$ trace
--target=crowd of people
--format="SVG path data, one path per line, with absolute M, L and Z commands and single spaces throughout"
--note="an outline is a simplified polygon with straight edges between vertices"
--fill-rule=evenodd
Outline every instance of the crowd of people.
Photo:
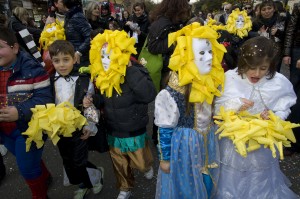
M 291 14 L 285 10 L 282 2 L 267 0 L 255 5 L 249 3 L 233 5 L 225 2 L 220 13 L 207 10 L 194 13 L 188 0 L 163 0 L 150 12 L 142 2 L 133 3 L 132 13 L 123 9 L 121 17 L 114 9 L 114 5 L 109 0 L 91 1 L 84 7 L 81 0 L 48 0 L 48 16 L 44 16 L 40 29 L 31 24 L 27 9 L 20 7 L 14 8 L 11 18 L 0 15 L 0 123 L 0 184 L 6 174 L 3 158 L 7 150 L 15 156 L 19 170 L 31 191 L 33 199 L 45 199 L 53 177 L 42 159 L 43 147 L 34 142 L 28 147 L 29 137 L 23 134 L 28 128 L 33 115 L 31 108 L 50 103 L 58 105 L 68 102 L 84 115 L 87 121 L 81 129 L 75 129 L 71 137 L 60 136 L 57 145 L 63 163 L 62 168 L 65 186 L 72 184 L 79 187 L 74 193 L 74 199 L 83 199 L 91 190 L 95 195 L 101 192 L 103 185 L 104 169 L 87 160 L 89 149 L 96 148 L 100 153 L 109 151 L 119 192 L 117 199 L 127 199 L 131 197 L 134 186 L 133 168 L 142 171 L 146 179 L 152 179 L 156 172 L 153 167 L 154 159 L 150 148 L 151 142 L 146 126 L 149 122 L 148 105 L 154 101 L 154 115 L 152 141 L 157 147 L 159 163 L 155 199 L 206 198 L 300 198 L 289 187 L 289 181 L 280 170 L 279 161 L 283 145 L 277 142 L 275 153 L 264 145 L 275 140 L 263 142 L 256 138 L 250 142 L 258 147 L 252 150 L 248 149 L 248 155 L 242 155 L 236 142 L 229 136 L 218 139 L 218 122 L 214 123 L 213 116 L 229 111 L 239 114 L 245 111 L 254 117 L 258 116 L 261 121 L 272 120 L 274 114 L 281 120 L 288 120 L 294 123 L 300 123 L 299 113 L 300 75 L 300 4 L 295 4 Z M 138 60 L 145 45 L 151 55 L 161 55 L 162 61 L 159 77 L 154 80 L 150 69 Z M 64 39 L 57 39 L 41 50 L 40 36 L 54 23 L 63 23 Z M 297 141 L 283 151 L 286 156 L 300 152 L 300 147 Z M 282 64 L 290 65 L 290 80 L 280 73 Z M 295 137 L 300 139 L 299 128 L 294 128 Z M 51 139 L 42 133 L 41 140 Z M 44 57 L 44 53 L 48 53 L 48 61 Z M 282 144 L 288 147 L 287 141 Z

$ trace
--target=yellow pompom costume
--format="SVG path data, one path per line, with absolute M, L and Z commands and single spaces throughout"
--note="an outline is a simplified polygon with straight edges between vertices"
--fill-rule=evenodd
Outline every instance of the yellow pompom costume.
M 192 84 L 189 98 L 189 102 L 194 103 L 201 103 L 206 102 L 211 105 L 215 95 L 216 96 L 220 96 L 222 92 L 218 89 L 220 85 L 223 90 L 224 82 L 224 73 L 221 63 L 223 56 L 226 51 L 225 47 L 217 42 L 218 34 L 215 30 L 207 26 L 202 26 L 198 23 L 193 23 L 186 26 L 180 30 L 176 32 L 169 34 L 168 40 L 169 46 L 170 46 L 176 42 L 176 47 L 170 59 L 169 68 L 174 71 L 178 72 L 178 76 L 179 86 L 184 86 L 190 84 Z M 213 57 L 212 62 L 212 68 L 210 73 L 203 75 L 198 72 L 198 68 L 194 62 L 194 56 L 192 48 L 192 38 L 196 38 L 207 39 L 211 42 L 212 46 Z
M 237 8 L 238 9 L 233 10 L 231 14 L 229 16 L 225 27 L 228 32 L 232 34 L 236 35 L 241 38 L 247 37 L 248 36 L 248 32 L 250 31 L 252 27 L 252 23 L 251 19 L 247 14 L 246 10 L 241 11 Z M 237 29 L 236 26 L 236 21 L 240 15 L 244 18 L 244 24 L 243 28 Z
M 130 38 L 125 31 L 117 31 L 105 30 L 103 34 L 99 34 L 91 41 L 90 58 L 90 62 L 91 64 L 90 69 L 92 80 L 95 80 L 96 87 L 100 89 L 102 95 L 105 93 L 107 97 L 111 97 L 114 88 L 118 94 L 122 93 L 120 86 L 120 84 L 124 83 L 124 78 L 126 74 L 126 68 L 130 60 L 131 54 L 137 54 L 135 47 L 134 49 L 135 40 L 134 38 Z M 111 53 L 110 56 L 110 65 L 107 71 L 105 71 L 102 65 L 101 54 L 101 50 L 104 44 L 108 43 L 107 53 Z
M 216 31 L 221 30 L 226 30 L 226 28 L 222 23 L 218 24 L 217 25 L 217 21 L 211 18 L 210 17 L 206 25 L 207 26 L 208 26 L 214 30 Z
M 56 40 L 66 40 L 64 26 L 64 22 L 59 22 L 61 21 L 56 20 L 56 22 L 49 24 L 46 25 L 46 26 L 42 32 L 39 41 L 40 45 L 42 49 L 47 50 L 50 45 Z
M 37 148 L 41 148 L 44 145 L 43 134 L 44 133 L 48 134 L 48 136 L 52 141 L 55 146 L 60 139 L 59 135 L 66 137 L 72 137 L 72 133 L 76 131 L 76 128 L 80 130 L 83 126 L 87 124 L 86 118 L 80 114 L 80 111 L 76 109 L 73 105 L 68 102 L 64 102 L 55 106 L 55 104 L 40 105 L 36 105 L 36 107 L 30 109 L 33 113 L 31 120 L 28 124 L 29 128 L 24 132 L 21 134 L 29 136 L 26 140 L 26 151 L 28 152 L 30 149 L 31 143 L 35 141 Z
M 295 143 L 296 141 L 293 133 L 292 128 L 299 127 L 300 124 L 296 124 L 285 121 L 278 117 L 273 112 L 269 110 L 269 120 L 263 120 L 259 114 L 253 115 L 249 114 L 247 111 L 241 112 L 236 113 L 232 111 L 225 111 L 224 107 L 220 107 L 220 113 L 218 116 L 214 116 L 215 122 L 220 127 L 216 132 L 219 136 L 220 139 L 224 137 L 232 140 L 235 145 L 237 151 L 241 156 L 246 157 L 247 153 L 259 149 L 262 145 L 271 149 L 273 158 L 277 157 L 276 156 L 276 147 L 279 152 L 280 159 L 284 159 L 283 152 L 283 146 L 287 147 L 291 147 L 291 142 Z

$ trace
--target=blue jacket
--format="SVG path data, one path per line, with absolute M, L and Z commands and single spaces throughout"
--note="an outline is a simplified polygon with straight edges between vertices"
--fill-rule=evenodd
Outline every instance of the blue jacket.
M 17 121 L 17 128 L 21 130 L 21 132 L 26 131 L 28 127 L 28 123 L 31 119 L 32 113 L 30 109 L 38 105 L 44 105 L 48 103 L 53 103 L 54 99 L 51 91 L 50 82 L 48 75 L 43 67 L 37 60 L 33 58 L 26 52 L 20 51 L 17 56 L 17 59 L 14 65 L 13 72 L 9 78 L 7 84 L 7 93 L 12 95 L 16 94 L 18 100 L 13 104 L 17 107 L 19 117 Z
M 90 38 L 90 35 L 92 30 L 91 26 L 88 21 L 85 17 L 82 11 L 82 7 L 73 7 L 66 13 L 65 22 L 65 28 L 66 40 L 67 40 L 72 43 L 75 49 L 75 51 L 79 51 L 82 55 L 81 59 L 80 60 L 80 66 L 85 65 L 86 67 L 89 63 Z M 75 68 L 77 67 L 76 65 Z

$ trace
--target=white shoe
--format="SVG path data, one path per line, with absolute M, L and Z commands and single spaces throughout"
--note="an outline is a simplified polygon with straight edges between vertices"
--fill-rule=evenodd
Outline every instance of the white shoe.
M 3 157 L 4 156 L 6 155 L 8 150 L 7 149 L 4 145 L 0 145 L 0 153 Z
M 97 194 L 102 190 L 103 186 L 104 170 L 104 168 L 102 167 L 97 167 L 100 172 L 100 176 L 99 183 L 95 184 L 92 189 L 93 193 L 96 194 Z
M 74 196 L 73 199 L 84 199 L 87 194 L 89 193 L 89 189 L 87 188 L 83 188 L 85 189 L 78 189 L 78 190 L 74 192 Z
M 154 175 L 154 171 L 152 165 L 150 169 L 150 170 L 146 172 L 145 173 L 144 175 L 146 179 L 151 180 L 152 179 Z
M 71 184 L 68 177 L 64 168 L 63 169 L 63 185 L 66 186 L 66 187 L 71 185 Z
M 122 191 L 121 190 L 117 198 L 118 199 L 129 199 L 131 195 L 131 191 L 126 191 L 128 192 Z

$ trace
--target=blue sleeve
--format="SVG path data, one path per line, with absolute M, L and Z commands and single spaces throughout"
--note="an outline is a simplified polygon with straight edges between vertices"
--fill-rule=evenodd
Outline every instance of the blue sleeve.
M 158 146 L 157 144 L 159 156 L 159 160 L 163 160 L 168 161 L 170 160 L 171 152 L 171 142 L 173 131 L 175 129 L 171 128 L 160 128 L 159 126 L 159 131 Z

